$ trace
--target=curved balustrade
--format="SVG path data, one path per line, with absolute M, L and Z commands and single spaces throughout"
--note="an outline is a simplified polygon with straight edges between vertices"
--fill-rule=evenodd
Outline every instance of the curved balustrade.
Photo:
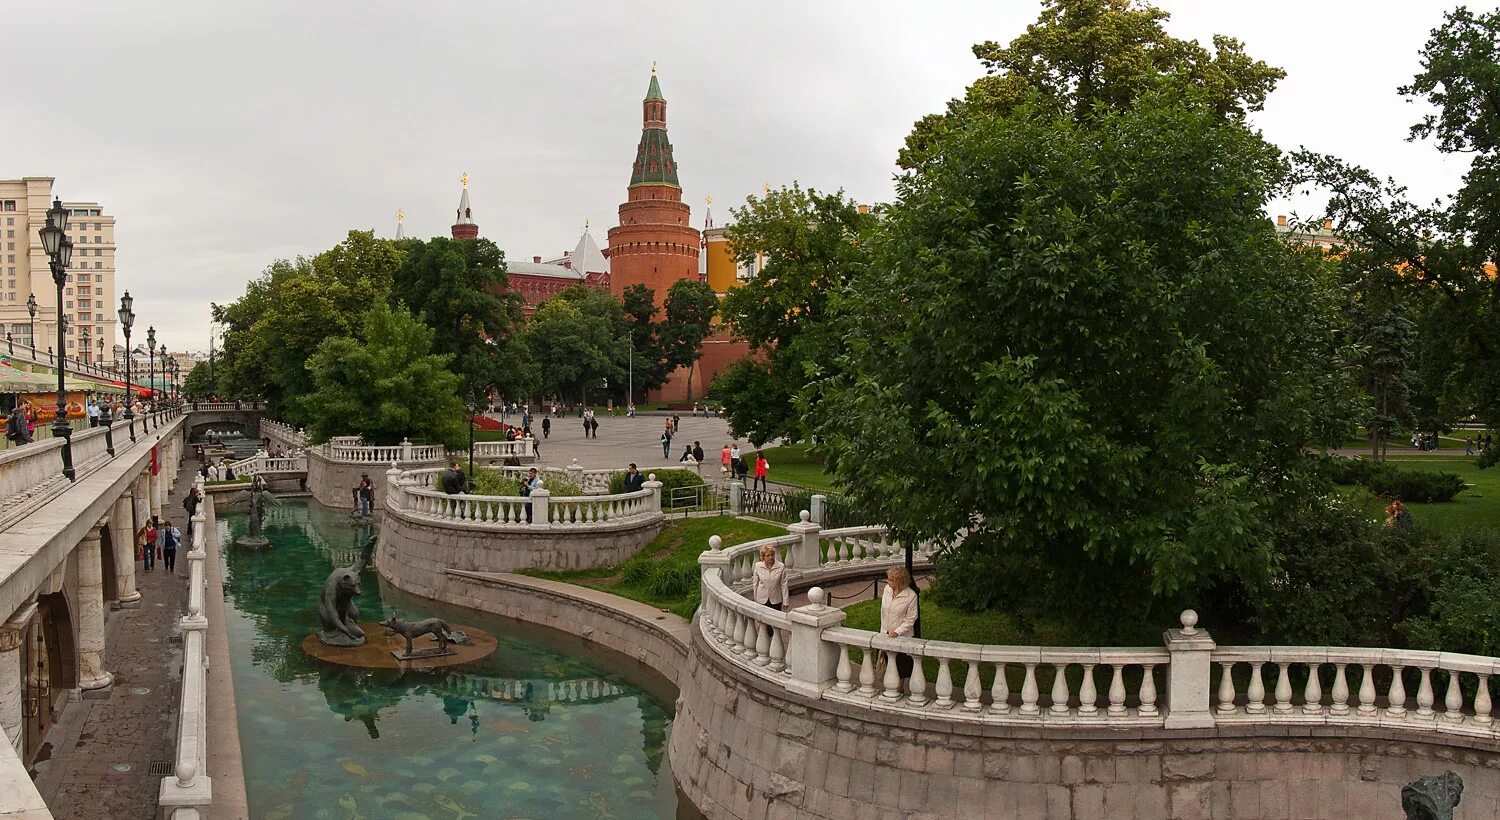
M 649 522 L 660 518 L 659 482 L 648 482 L 646 488 L 635 492 L 610 495 L 554 496 L 543 488 L 528 496 L 496 496 L 472 494 L 447 494 L 436 488 L 441 467 L 406 471 L 388 471 L 387 505 L 393 510 L 422 519 L 485 529 L 524 527 L 572 528 L 581 529 L 610 527 L 630 522 Z
M 895 566 L 904 552 L 883 527 L 853 527 L 824 531 L 804 514 L 787 534 L 723 548 L 717 535 L 699 559 L 702 578 L 699 632 L 718 654 L 740 668 L 799 694 L 877 710 L 921 715 L 925 719 L 1016 725 L 1175 730 L 1220 727 L 1313 727 L 1394 729 L 1500 743 L 1500 726 L 1493 714 L 1492 679 L 1500 675 L 1500 658 L 1414 650 L 1318 647 L 1217 646 L 1188 610 L 1160 647 L 1094 647 L 993 646 L 889 636 L 842 626 L 844 611 L 823 605 L 827 596 L 815 586 L 809 593 L 810 605 L 784 613 L 750 601 L 745 590 L 762 547 L 774 547 L 795 584 L 842 565 Z M 914 659 L 910 678 L 899 679 L 897 654 Z
M 447 455 L 446 448 L 441 445 L 414 445 L 404 439 L 401 445 L 387 446 L 371 446 L 352 443 L 351 437 L 343 437 L 323 444 L 320 451 L 331 461 L 364 464 L 382 464 L 442 461 Z
M 306 455 L 302 455 L 286 457 L 276 457 L 268 456 L 262 451 L 251 457 L 227 464 L 237 476 L 251 476 L 263 473 L 305 473 L 307 469 Z
M 208 661 L 205 643 L 208 620 L 206 611 L 207 581 L 206 561 L 210 538 L 217 538 L 214 502 L 212 495 L 205 495 L 193 519 L 193 543 L 186 555 L 188 583 L 187 611 L 180 621 L 183 640 L 183 666 L 173 774 L 162 779 L 158 798 L 165 818 L 192 818 L 201 816 L 211 803 L 212 788 L 207 769 L 208 703 L 207 683 Z M 203 492 L 203 481 L 200 476 L 194 481 L 198 491 Z

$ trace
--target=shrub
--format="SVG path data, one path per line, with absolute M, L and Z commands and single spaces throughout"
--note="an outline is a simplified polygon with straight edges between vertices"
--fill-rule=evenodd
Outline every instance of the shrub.
M 519 477 L 488 468 L 476 469 L 476 473 L 471 479 L 471 492 L 478 495 L 517 496 L 521 494 Z M 552 473 L 541 473 L 542 485 L 553 496 L 580 496 L 584 494 L 581 487 L 564 476 Z
M 695 471 L 677 468 L 669 468 L 654 471 L 657 480 L 663 484 L 662 488 L 663 508 L 672 508 L 673 491 L 678 488 L 698 486 L 705 483 Z M 624 471 L 611 475 L 609 492 L 615 494 L 624 493 Z M 682 506 L 692 506 L 696 504 L 696 499 L 684 502 Z M 643 471 L 650 475 L 652 471 Z
M 625 563 L 621 568 L 621 583 L 634 586 L 644 584 L 650 576 L 653 570 L 653 564 L 641 558 L 635 558 Z
M 700 584 L 699 569 L 695 566 L 677 566 L 659 563 L 651 572 L 646 584 L 648 593 L 653 597 L 663 599 L 679 598 L 687 595 Z
M 1378 495 L 1410 502 L 1448 502 L 1465 489 L 1462 477 L 1456 474 L 1416 470 L 1402 470 L 1390 464 L 1361 459 L 1334 458 L 1328 459 L 1327 468 L 1330 479 L 1340 485 L 1361 485 Z
M 1478 469 L 1483 470 L 1500 463 L 1500 448 L 1491 445 L 1480 452 L 1477 462 Z

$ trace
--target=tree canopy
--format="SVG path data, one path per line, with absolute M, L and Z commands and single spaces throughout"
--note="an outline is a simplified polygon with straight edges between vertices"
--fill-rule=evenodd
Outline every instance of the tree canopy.
M 716 293 L 705 283 L 690 279 L 680 279 L 672 284 L 664 304 L 664 318 L 658 333 L 666 364 L 671 368 L 688 368 L 688 399 L 692 400 L 692 372 L 702 353 L 702 344 L 712 330 L 712 322 L 717 313 L 719 302 Z
M 466 431 L 460 377 L 450 370 L 450 357 L 432 353 L 433 332 L 407 311 L 378 302 L 363 315 L 358 338 L 349 335 L 325 339 L 308 363 L 316 388 L 303 402 L 308 420 L 307 427 L 311 441 L 320 442 L 338 435 L 360 435 L 368 444 L 395 445 L 405 437 L 417 442 L 438 442 L 453 448 L 464 446 Z
M 623 308 L 610 294 L 576 284 L 543 303 L 532 316 L 525 329 L 525 340 L 535 359 L 542 388 L 561 396 L 576 397 L 584 403 L 589 389 L 603 389 L 606 381 L 613 381 L 617 387 L 625 382 L 630 347 Z
M 200 400 L 207 399 L 215 395 L 217 391 L 210 373 L 213 368 L 208 361 L 200 361 L 191 369 L 183 380 L 181 390 L 184 397 L 189 400 Z

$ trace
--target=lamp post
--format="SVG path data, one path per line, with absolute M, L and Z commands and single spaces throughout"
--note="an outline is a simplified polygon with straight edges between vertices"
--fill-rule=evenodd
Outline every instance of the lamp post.
M 148 418 L 150 410 L 154 409 L 155 391 L 155 354 L 156 342 L 154 326 L 148 326 L 147 342 L 148 354 L 148 396 L 151 402 L 151 406 L 148 410 Z
M 164 384 L 163 389 L 164 398 L 170 398 L 166 395 L 167 391 L 169 360 L 169 356 L 164 343 L 160 345 L 161 372 Z
M 132 442 L 136 441 L 133 426 L 134 415 L 133 410 L 133 392 L 131 384 L 131 349 L 130 340 L 131 330 L 135 317 L 133 310 L 133 300 L 127 289 L 121 298 L 118 317 L 123 330 L 125 341 L 125 371 L 126 395 L 124 417 L 127 421 Z
M 34 322 L 38 309 L 38 305 L 34 293 L 30 293 L 26 305 L 30 319 L 29 320 L 29 344 L 33 353 L 33 359 L 35 359 L 37 341 L 35 336 L 34 327 Z
M 92 349 L 89 327 L 85 325 L 80 328 L 79 352 L 77 358 L 77 362 L 80 370 L 83 363 L 88 360 L 84 357 L 91 353 Z
M 55 199 L 52 207 L 47 212 L 46 225 L 39 232 L 43 248 L 49 257 L 51 272 L 55 283 L 58 321 L 57 344 L 59 351 L 65 350 L 63 304 L 64 286 L 67 280 L 73 245 L 72 241 L 65 236 L 69 212 L 61 205 L 60 199 Z M 57 368 L 57 414 L 53 427 L 54 436 L 64 438 L 62 451 L 63 474 L 70 482 L 76 480 L 71 451 L 71 429 L 67 417 L 64 368 L 60 362 Z

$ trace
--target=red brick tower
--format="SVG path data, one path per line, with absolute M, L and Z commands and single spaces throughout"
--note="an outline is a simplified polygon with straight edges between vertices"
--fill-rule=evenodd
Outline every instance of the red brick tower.
M 629 285 L 642 284 L 653 289 L 657 306 L 661 307 L 672 284 L 682 278 L 698 278 L 699 232 L 690 225 L 690 207 L 683 201 L 675 161 L 666 128 L 666 101 L 662 95 L 653 65 L 648 91 L 643 103 L 643 129 L 628 190 L 628 199 L 619 206 L 619 225 L 608 232 L 611 293 L 618 298 Z
M 460 203 L 458 208 L 456 221 L 451 227 L 452 237 L 456 239 L 473 239 L 478 237 L 479 229 L 472 219 L 468 190 L 467 191 L 468 175 L 465 171 L 461 177 L 462 191 Z

